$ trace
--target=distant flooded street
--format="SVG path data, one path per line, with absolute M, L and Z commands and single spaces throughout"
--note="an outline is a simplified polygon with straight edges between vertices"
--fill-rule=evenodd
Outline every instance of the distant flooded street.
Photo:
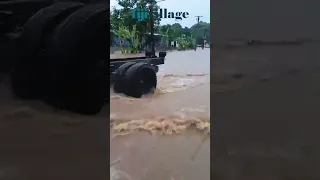
M 111 140 L 111 175 L 114 175 L 113 179 L 117 179 L 120 170 L 126 173 L 128 177 L 123 179 L 157 179 L 161 180 L 172 179 L 188 179 L 192 180 L 197 179 L 210 179 L 210 142 L 209 138 L 210 128 L 210 48 L 202 49 L 198 47 L 197 51 L 184 51 L 168 52 L 164 65 L 159 66 L 158 79 L 158 87 L 154 94 L 145 96 L 140 99 L 135 99 L 111 92 L 110 96 Z M 146 135 L 151 132 L 154 136 Z M 197 173 L 191 172 L 193 170 L 197 171 Z

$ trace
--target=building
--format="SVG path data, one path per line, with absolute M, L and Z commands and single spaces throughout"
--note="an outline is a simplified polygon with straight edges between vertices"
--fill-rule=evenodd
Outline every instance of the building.
M 121 39 L 110 30 L 110 46 L 120 46 L 120 41 L 122 41 L 122 45 L 124 46 L 128 46 L 129 44 L 129 42 L 125 40 L 123 40 Z

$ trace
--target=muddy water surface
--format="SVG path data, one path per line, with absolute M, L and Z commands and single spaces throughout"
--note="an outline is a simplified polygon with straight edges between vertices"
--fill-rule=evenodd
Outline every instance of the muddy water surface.
M 111 131 L 111 179 L 149 179 L 160 180 L 183 179 L 210 179 L 210 139 L 209 139 L 210 127 L 210 49 L 198 50 L 195 51 L 168 52 L 165 64 L 159 67 L 158 78 L 158 86 L 154 94 L 145 96 L 140 99 L 130 98 L 120 94 L 111 93 L 110 107 Z

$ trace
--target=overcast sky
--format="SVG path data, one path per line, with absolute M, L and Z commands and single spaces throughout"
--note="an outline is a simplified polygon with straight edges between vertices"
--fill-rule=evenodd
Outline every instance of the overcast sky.
M 188 26 L 186 27 L 190 27 L 196 23 L 197 21 L 195 16 L 204 16 L 200 18 L 200 20 L 206 22 L 210 23 L 210 0 L 166 0 L 157 4 L 163 9 L 166 8 L 168 12 L 187 12 L 189 13 L 189 17 L 180 21 L 176 21 L 175 19 L 162 19 L 161 21 L 161 25 L 168 24 L 180 23 L 183 27 Z M 110 0 L 110 6 L 117 6 L 117 1 L 115 0 Z

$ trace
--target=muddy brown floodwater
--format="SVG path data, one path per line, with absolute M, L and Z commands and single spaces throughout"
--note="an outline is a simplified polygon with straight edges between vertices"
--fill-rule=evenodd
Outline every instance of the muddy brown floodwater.
M 111 129 L 110 152 L 111 164 L 110 173 L 113 180 L 127 179 L 138 180 L 192 180 L 197 179 L 206 180 L 210 179 L 210 140 L 209 136 L 210 132 L 210 48 L 202 50 L 198 48 L 197 51 L 188 51 L 168 52 L 165 64 L 160 66 L 158 74 L 158 86 L 154 94 L 144 96 L 140 99 L 129 98 L 121 94 L 116 94 L 111 91 L 110 106 Z
M 301 45 L 269 45 L 245 47 L 221 48 L 216 48 L 212 67 L 211 92 L 212 119 L 214 119 L 212 142 L 214 143 L 211 153 L 211 173 L 212 179 L 267 180 L 285 180 L 320 179 L 320 174 L 317 166 L 320 162 L 319 120 L 320 116 L 319 110 L 320 102 L 320 64 L 319 43 L 305 43 Z

